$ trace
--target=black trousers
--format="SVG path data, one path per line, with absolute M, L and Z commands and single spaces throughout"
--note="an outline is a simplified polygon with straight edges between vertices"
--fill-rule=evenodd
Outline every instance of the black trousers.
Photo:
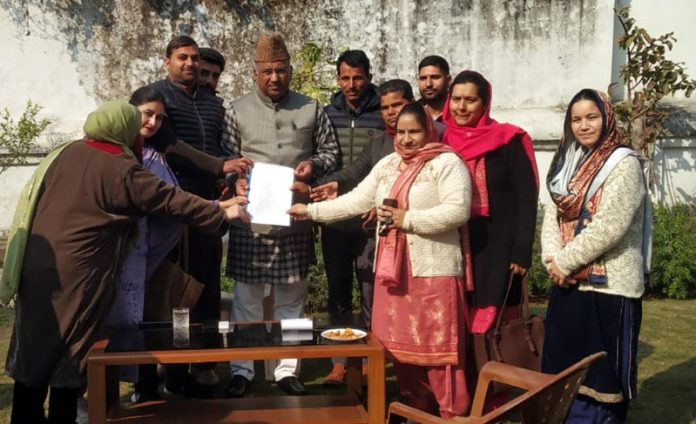
M 361 313 L 366 325 L 370 326 L 373 295 L 374 274 L 372 270 L 375 251 L 374 236 L 363 232 L 347 232 L 324 226 L 322 230 L 322 248 L 329 290 L 328 307 L 330 316 L 342 316 L 352 311 L 352 294 L 354 275 L 358 282 L 361 294 Z
M 191 321 L 196 322 L 201 322 L 205 320 L 219 320 L 221 299 L 220 292 L 220 269 L 222 257 L 222 242 L 220 238 L 189 227 L 188 252 L 188 273 L 204 286 L 201 296 L 191 312 Z
M 196 304 L 192 309 L 190 315 L 191 322 L 202 322 L 208 320 L 219 320 L 221 304 L 220 269 L 222 258 L 222 242 L 220 237 L 214 236 L 189 227 L 188 232 L 188 273 L 204 286 L 202 293 Z M 184 384 L 188 376 L 188 364 L 166 365 L 167 375 L 167 381 L 173 384 Z M 202 363 L 197 366 L 203 370 L 215 369 L 216 363 Z
M 43 405 L 49 390 L 48 385 L 37 387 L 30 387 L 15 381 L 13 391 L 13 400 L 11 418 L 11 424 L 39 424 L 43 423 L 58 424 L 75 424 L 77 415 L 77 398 L 81 392 L 81 389 L 50 388 L 48 420 L 46 417 Z

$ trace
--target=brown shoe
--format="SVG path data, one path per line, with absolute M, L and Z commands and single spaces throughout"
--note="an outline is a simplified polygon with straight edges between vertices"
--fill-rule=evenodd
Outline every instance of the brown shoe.
M 346 373 L 345 365 L 341 363 L 335 363 L 331 372 L 324 378 L 323 385 L 337 385 L 342 384 Z

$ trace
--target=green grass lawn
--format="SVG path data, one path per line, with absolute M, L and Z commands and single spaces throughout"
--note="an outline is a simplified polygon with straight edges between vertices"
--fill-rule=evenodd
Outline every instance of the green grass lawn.
M 696 423 L 696 300 L 679 301 L 673 300 L 649 300 L 644 302 L 644 314 L 639 349 L 639 398 L 633 402 L 629 414 L 629 422 L 634 423 Z M 321 385 L 322 376 L 330 370 L 331 364 L 326 360 L 303 361 L 301 378 L 307 383 L 310 393 L 340 392 L 344 388 L 327 388 Z M 0 308 L 0 359 L 4 365 L 13 319 L 13 311 Z M 12 380 L 3 375 L 0 379 L 0 423 L 9 422 L 12 393 Z M 282 394 L 274 385 L 263 380 L 263 374 L 260 363 L 251 395 Z M 387 400 L 393 400 L 396 393 L 396 386 L 391 367 L 387 371 Z M 218 368 L 219 374 L 227 381 L 225 365 L 221 364 Z M 122 394 L 126 395 L 129 389 L 127 385 L 122 385 Z

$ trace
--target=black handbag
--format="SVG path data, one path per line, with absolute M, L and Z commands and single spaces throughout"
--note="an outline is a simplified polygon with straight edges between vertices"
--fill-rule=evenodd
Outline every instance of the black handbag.
M 496 361 L 540 372 L 544 335 L 544 319 L 536 315 L 530 315 L 529 306 L 528 279 L 526 275 L 522 278 L 521 303 L 522 310 L 519 317 L 503 322 L 503 314 L 511 289 L 514 275 L 511 274 L 505 298 L 499 309 L 495 325 L 484 334 L 474 334 L 474 353 L 476 365 L 479 372 L 487 361 Z

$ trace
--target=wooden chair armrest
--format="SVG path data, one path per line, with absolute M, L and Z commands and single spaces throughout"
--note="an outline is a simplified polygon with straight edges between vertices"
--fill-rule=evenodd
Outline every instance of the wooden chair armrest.
M 490 381 L 495 381 L 514 386 L 526 390 L 530 390 L 539 386 L 547 383 L 552 380 L 555 376 L 499 362 L 491 361 L 483 367 L 479 376 L 479 382 L 483 379 Z
M 526 390 L 530 390 L 550 382 L 554 376 L 541 373 L 499 362 L 492 361 L 485 364 L 479 375 L 471 412 L 471 417 L 478 417 L 482 416 L 488 390 L 491 382 L 498 382 Z
M 108 344 L 109 340 L 108 338 L 103 338 L 98 340 L 89 348 L 88 354 L 89 356 L 89 353 L 103 353 L 106 348 Z
M 399 422 L 391 415 L 396 415 L 413 420 L 419 423 L 428 424 L 432 424 L 451 423 L 451 421 L 446 420 L 423 411 L 399 402 L 392 402 L 389 407 L 387 421 L 387 423 L 392 423 Z

